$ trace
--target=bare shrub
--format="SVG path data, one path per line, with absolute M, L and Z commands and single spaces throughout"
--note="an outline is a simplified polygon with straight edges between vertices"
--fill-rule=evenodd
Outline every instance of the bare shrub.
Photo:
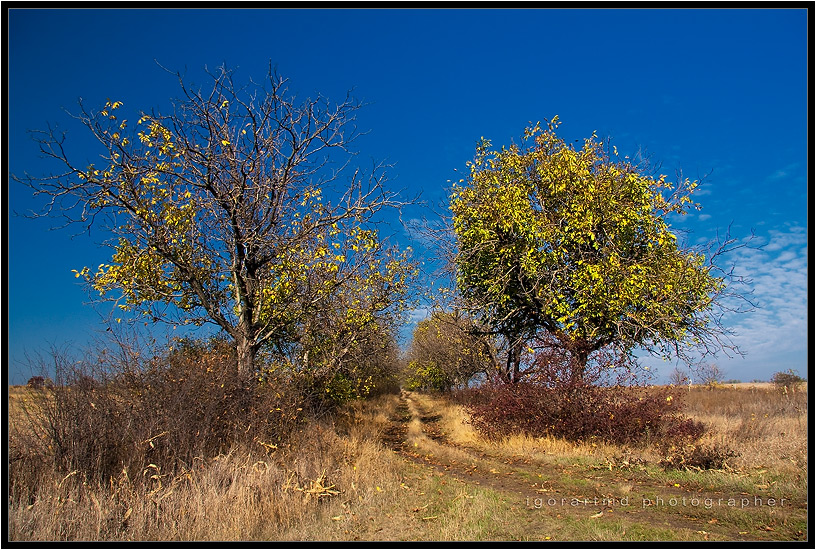
M 31 499 L 9 499 L 9 540 L 117 540 L 299 540 L 324 537 L 331 532 L 316 533 L 317 519 L 330 510 L 329 516 L 345 513 L 348 505 L 369 507 L 372 497 L 401 497 L 405 492 L 400 486 L 402 461 L 383 450 L 377 440 L 377 426 L 388 420 L 379 416 L 393 408 L 394 396 L 385 396 L 369 402 L 358 402 L 349 410 L 351 433 L 339 437 L 329 422 L 305 419 L 279 449 L 235 444 L 228 452 L 210 457 L 196 457 L 192 464 L 181 466 L 174 472 L 157 465 L 147 464 L 143 470 L 123 470 L 104 482 L 90 483 L 78 471 L 63 473 L 47 467 L 40 469 L 40 483 L 32 488 Z
M 81 361 L 76 361 L 63 351 L 54 350 L 51 359 L 56 381 L 53 387 L 40 392 L 32 392 L 29 401 L 23 405 L 25 421 L 14 422 L 10 430 L 10 489 L 15 499 L 30 499 L 42 476 L 74 472 L 85 481 L 106 483 L 124 472 L 142 472 L 150 465 L 168 475 L 239 445 L 262 451 L 280 446 L 307 414 L 298 386 L 289 379 L 270 378 L 261 384 L 237 373 L 235 352 L 224 340 L 213 339 L 207 342 L 179 341 L 173 350 L 152 354 L 126 344 L 85 354 Z M 151 478 L 136 476 L 145 482 Z
M 44 388 L 53 386 L 53 382 L 49 378 L 42 376 L 32 376 L 28 381 L 26 385 L 29 389 L 40 390 L 44 389 Z
M 701 470 L 724 469 L 729 459 L 739 456 L 738 452 L 730 448 L 714 444 L 708 445 L 702 444 L 678 446 L 669 448 L 659 463 L 665 469 L 696 469 Z
M 711 363 L 703 363 L 698 365 L 695 370 L 697 379 L 703 384 L 714 386 L 721 383 L 724 377 L 724 371 L 718 365 Z
M 669 373 L 668 377 L 670 384 L 678 386 L 690 383 L 689 382 L 689 375 L 683 370 L 677 367 L 676 367 Z
M 780 388 L 791 387 L 795 387 L 799 384 L 805 382 L 805 379 L 800 376 L 794 371 L 791 368 L 786 371 L 775 372 L 770 381 Z
M 575 442 L 597 439 L 610 443 L 629 444 L 648 443 L 663 439 L 684 443 L 698 439 L 705 432 L 705 426 L 682 416 L 682 394 L 675 388 L 645 386 L 642 380 L 649 375 L 648 370 L 641 370 L 629 354 L 613 349 L 601 350 L 587 363 L 577 362 L 563 350 L 546 347 L 534 357 L 534 367 L 525 381 L 513 384 L 495 382 L 468 393 L 466 400 L 459 398 L 470 415 L 472 424 L 484 436 L 494 440 L 522 433 L 533 437 L 552 436 Z

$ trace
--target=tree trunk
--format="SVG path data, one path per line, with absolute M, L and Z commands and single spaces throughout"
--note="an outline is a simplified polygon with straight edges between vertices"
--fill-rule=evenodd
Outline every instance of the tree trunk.
M 518 383 L 521 377 L 520 370 L 520 365 L 522 345 L 523 345 L 520 341 L 509 345 L 508 350 L 507 361 L 504 373 L 506 383 Z
M 521 377 L 520 372 L 520 367 L 522 347 L 522 343 L 519 342 L 514 345 L 513 370 L 513 383 L 518 383 Z
M 255 361 L 259 347 L 258 345 L 253 345 L 245 339 L 241 339 L 236 342 L 236 347 L 238 359 L 237 364 L 239 374 L 247 378 L 250 378 L 254 372 L 255 366 Z
M 580 350 L 573 354 L 573 360 L 571 376 L 571 381 L 575 384 L 582 384 L 588 360 L 589 353 L 584 350 Z

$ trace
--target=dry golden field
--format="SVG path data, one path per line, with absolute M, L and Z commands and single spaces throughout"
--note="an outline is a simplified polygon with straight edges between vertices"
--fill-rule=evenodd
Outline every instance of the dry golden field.
M 770 386 L 683 387 L 688 415 L 710 426 L 702 442 L 737 452 L 719 470 L 663 469 L 657 464 L 661 457 L 654 447 L 626 447 L 597 443 L 576 444 L 552 438 L 511 437 L 498 442 L 484 440 L 470 425 L 461 407 L 437 396 L 405 392 L 354 403 L 332 420 L 306 421 L 287 447 L 234 448 L 169 474 L 150 464 L 139 471 L 123 471 L 103 484 L 87 483 L 75 472 L 53 472 L 41 479 L 35 492 L 9 494 L 9 539 L 14 540 L 682 540 L 807 540 L 807 391 L 804 386 L 786 391 Z M 37 422 L 36 411 L 21 405 L 32 400 L 32 391 L 25 388 L 10 389 L 9 416 L 12 447 L 28 422 Z

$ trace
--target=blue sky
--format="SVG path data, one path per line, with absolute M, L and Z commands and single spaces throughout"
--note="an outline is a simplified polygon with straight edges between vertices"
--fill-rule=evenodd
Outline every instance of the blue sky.
M 87 138 L 62 109 L 75 112 L 78 98 L 99 106 L 111 97 L 134 111 L 166 108 L 178 90 L 176 81 L 155 64 L 186 72 L 191 80 L 203 81 L 203 68 L 228 63 L 240 81 L 263 77 L 270 60 L 300 96 L 323 95 L 340 99 L 348 89 L 370 104 L 358 114 L 358 126 L 370 132 L 357 143 L 360 161 L 388 160 L 391 185 L 435 204 L 444 198 L 444 189 L 471 158 L 480 135 L 501 146 L 518 137 L 529 122 L 560 116 L 560 135 L 567 140 L 609 136 L 623 155 L 645 148 L 671 178 L 679 168 L 692 180 L 712 172 L 698 194 L 703 210 L 678 221 L 692 244 L 710 239 L 728 228 L 741 239 L 754 230 L 763 249 L 744 249 L 733 257 L 740 273 L 750 278 L 760 310 L 730 320 L 746 358 L 717 358 L 728 379 L 768 379 L 774 372 L 791 368 L 803 375 L 807 372 L 808 152 L 808 67 L 807 13 L 805 9 L 685 10 L 654 9 L 328 10 L 193 10 L 34 10 L 9 9 L 8 53 L 8 172 L 44 174 L 52 168 L 40 158 L 26 131 L 55 123 L 68 130 L 71 150 L 87 157 Z M 81 346 L 105 328 L 70 270 L 108 261 L 99 231 L 72 237 L 74 230 L 49 231 L 50 222 L 14 216 L 36 206 L 28 189 L 10 181 L 7 202 L 8 349 L 10 383 L 24 383 L 30 374 L 24 356 L 67 344 Z M 656 362 L 653 366 L 664 376 L 676 365 Z M 428 212 L 416 207 L 405 215 L 417 218 Z

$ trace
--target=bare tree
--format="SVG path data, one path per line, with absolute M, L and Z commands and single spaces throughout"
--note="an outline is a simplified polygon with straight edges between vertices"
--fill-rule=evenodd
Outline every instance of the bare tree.
M 696 366 L 695 372 L 696 378 L 703 384 L 713 384 L 722 382 L 725 373 L 719 366 L 713 363 L 702 363 Z
M 676 366 L 669 374 L 669 382 L 673 385 L 682 385 L 688 383 L 689 377 L 687 373 L 683 370 Z

